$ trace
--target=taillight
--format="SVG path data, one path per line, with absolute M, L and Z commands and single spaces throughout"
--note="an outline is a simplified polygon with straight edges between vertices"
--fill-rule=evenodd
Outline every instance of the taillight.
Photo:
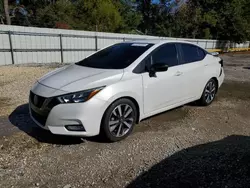
M 221 66 L 220 75 L 218 76 L 221 76 L 223 72 L 223 69 L 224 63 L 222 59 L 218 62 L 222 65 Z
M 222 68 L 224 65 L 223 60 L 220 60 L 219 62 L 221 65 Z

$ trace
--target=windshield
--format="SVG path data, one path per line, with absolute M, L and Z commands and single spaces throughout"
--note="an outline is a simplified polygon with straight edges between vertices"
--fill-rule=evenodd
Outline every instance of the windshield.
M 77 63 L 75 64 L 82 66 L 104 69 L 123 69 L 127 67 L 132 63 L 147 50 L 152 46 L 153 46 L 153 44 L 143 43 L 120 43 L 111 46 L 100 51 L 84 59 Z

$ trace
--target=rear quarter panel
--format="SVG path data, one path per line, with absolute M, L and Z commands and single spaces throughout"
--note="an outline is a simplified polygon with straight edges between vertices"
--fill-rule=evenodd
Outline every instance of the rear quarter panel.
M 203 74 L 204 74 L 204 78 L 203 85 L 204 85 L 203 90 L 206 84 L 210 79 L 214 77 L 218 80 L 221 68 L 221 65 L 219 64 L 219 60 L 218 58 L 208 54 L 203 61 L 206 66 L 205 67 Z M 201 92 L 202 93 L 203 89 Z

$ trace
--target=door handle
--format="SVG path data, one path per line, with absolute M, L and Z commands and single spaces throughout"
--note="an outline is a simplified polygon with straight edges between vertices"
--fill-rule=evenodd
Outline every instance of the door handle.
M 175 74 L 175 76 L 181 76 L 183 73 L 179 71 L 178 70 Z

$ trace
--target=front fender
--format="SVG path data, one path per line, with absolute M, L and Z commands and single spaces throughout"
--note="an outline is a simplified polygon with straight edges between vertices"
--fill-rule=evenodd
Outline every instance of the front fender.
M 113 103 L 115 101 L 121 98 L 133 98 L 137 103 L 139 107 L 140 114 L 140 117 L 142 117 L 143 107 L 143 93 L 142 80 L 141 76 L 136 76 L 138 77 L 133 77 L 132 80 L 123 80 L 119 82 L 109 86 L 105 88 L 99 93 L 98 93 L 96 97 L 97 97 L 108 102 L 109 105 Z

